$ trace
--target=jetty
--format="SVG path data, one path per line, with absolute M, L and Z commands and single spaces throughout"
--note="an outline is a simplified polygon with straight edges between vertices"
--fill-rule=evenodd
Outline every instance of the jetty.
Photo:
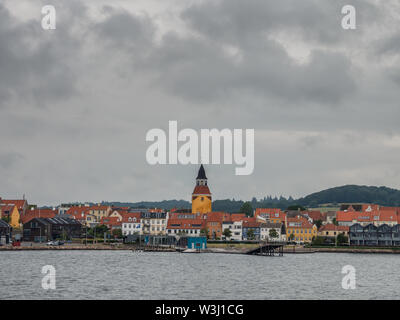
M 272 256 L 278 255 L 279 256 L 283 256 L 284 251 L 283 249 L 286 244 L 285 242 L 273 242 L 269 243 L 267 242 L 262 242 L 258 248 L 252 249 L 246 252 L 246 254 L 251 255 Z

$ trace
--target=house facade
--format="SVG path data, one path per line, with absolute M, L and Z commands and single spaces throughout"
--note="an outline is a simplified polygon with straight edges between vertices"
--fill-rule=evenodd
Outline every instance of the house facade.
M 394 226 L 384 225 L 377 226 L 371 223 L 371 224 L 364 226 L 358 223 L 357 223 L 349 227 L 349 237 L 350 245 L 361 246 L 400 246 L 400 225 L 398 224 Z
M 80 222 L 74 219 L 66 218 L 61 218 L 58 217 L 54 218 L 35 218 L 31 220 L 23 225 L 23 241 L 42 242 L 49 241 L 59 239 L 63 239 L 80 238 L 82 235 L 82 226 Z
M 242 230 L 242 236 L 243 240 L 260 240 L 260 229 L 261 223 L 256 221 L 255 218 L 248 218 L 244 220 L 243 219 Z
M 204 220 L 200 219 L 170 219 L 168 220 L 167 231 L 167 235 L 184 235 L 190 237 L 199 237 L 201 233 L 201 231 L 204 227 Z
M 133 235 L 139 235 L 143 234 L 141 219 L 141 213 L 139 212 L 137 213 L 130 213 L 124 214 L 121 221 L 122 223 L 122 233 L 124 236 Z
M 142 212 L 141 214 L 141 218 L 142 230 L 143 234 L 154 235 L 164 235 L 166 234 L 167 222 L 167 213 L 163 212 Z
M 300 243 L 310 243 L 313 239 L 313 238 L 317 236 L 317 227 L 311 223 L 310 223 L 308 219 L 300 215 L 291 218 L 287 218 L 286 237 L 288 241 L 294 241 Z
M 7 219 L 9 225 L 13 228 L 19 228 L 20 226 L 20 220 L 21 216 L 17 206 L 13 204 L 6 204 L 1 206 L 2 217 Z
M 222 234 L 226 228 L 227 229 L 231 231 L 231 236 L 225 240 L 240 241 L 242 240 L 242 227 L 243 223 L 242 220 L 235 221 L 231 219 L 230 220 L 224 221 L 222 223 Z
M 280 223 L 276 223 L 269 222 L 265 223 L 261 223 L 260 228 L 260 240 L 265 241 L 283 241 L 282 234 L 282 224 Z M 273 234 L 277 235 L 274 237 L 270 236 Z

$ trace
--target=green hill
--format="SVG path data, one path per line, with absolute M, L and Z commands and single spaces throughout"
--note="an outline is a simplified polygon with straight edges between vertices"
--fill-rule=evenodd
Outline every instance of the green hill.
M 400 191 L 386 187 L 365 186 L 351 185 L 344 185 L 346 186 L 335 187 L 311 194 L 303 198 L 297 200 L 296 202 L 304 206 L 312 207 L 328 203 L 336 204 L 345 203 L 373 203 L 385 206 L 400 206 Z
M 297 199 L 281 197 L 274 197 L 269 196 L 258 200 L 255 198 L 249 201 L 253 208 L 264 207 L 286 209 L 292 205 L 299 205 L 310 208 L 318 207 L 324 204 L 331 204 L 335 206 L 342 203 L 373 203 L 385 206 L 400 206 L 400 191 L 386 187 L 365 186 L 351 185 L 346 185 L 328 189 L 308 195 L 305 197 Z M 163 208 L 168 210 L 172 208 L 191 208 L 190 202 L 183 200 L 165 200 L 163 201 L 153 201 L 131 203 L 113 202 L 104 202 L 104 204 L 120 206 L 128 206 L 138 208 L 155 208 L 153 207 Z M 223 200 L 213 200 L 213 211 L 238 212 L 245 201 L 240 200 L 228 199 Z

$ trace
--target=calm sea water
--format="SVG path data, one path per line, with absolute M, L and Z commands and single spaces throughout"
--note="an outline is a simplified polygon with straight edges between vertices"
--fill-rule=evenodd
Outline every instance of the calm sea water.
M 400 255 L 378 254 L 345 254 L 325 253 L 303 254 L 287 254 L 283 257 L 267 257 L 223 254 L 137 253 L 126 251 L 25 251 L 21 252 L 0 252 L 0 299 L 399 299 L 400 287 Z M 44 290 L 41 286 L 43 275 L 40 269 L 45 265 L 53 265 L 56 269 L 56 290 Z M 342 290 L 342 268 L 345 264 L 356 267 L 356 290 Z

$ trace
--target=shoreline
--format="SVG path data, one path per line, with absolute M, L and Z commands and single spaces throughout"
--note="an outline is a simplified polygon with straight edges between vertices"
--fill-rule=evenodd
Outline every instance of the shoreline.
M 126 251 L 128 250 L 135 251 L 136 247 L 132 246 L 120 245 L 117 246 L 113 245 L 107 245 L 100 244 L 96 245 L 90 245 L 86 246 L 84 245 L 52 246 L 22 246 L 18 247 L 6 246 L 0 247 L 0 252 L 5 251 L 53 251 L 51 250 L 59 251 L 72 250 L 70 251 L 85 250 L 106 251 L 115 250 L 113 251 L 120 250 Z M 301 254 L 324 253 L 343 253 L 386 254 L 400 254 L 400 249 L 382 248 L 296 248 L 295 250 L 287 247 L 283 249 L 283 254 Z M 246 250 L 229 248 L 207 248 L 201 252 L 204 253 L 238 254 L 247 255 Z M 155 249 L 150 247 L 143 252 L 179 252 L 174 248 L 162 248 L 164 249 L 157 248 Z

